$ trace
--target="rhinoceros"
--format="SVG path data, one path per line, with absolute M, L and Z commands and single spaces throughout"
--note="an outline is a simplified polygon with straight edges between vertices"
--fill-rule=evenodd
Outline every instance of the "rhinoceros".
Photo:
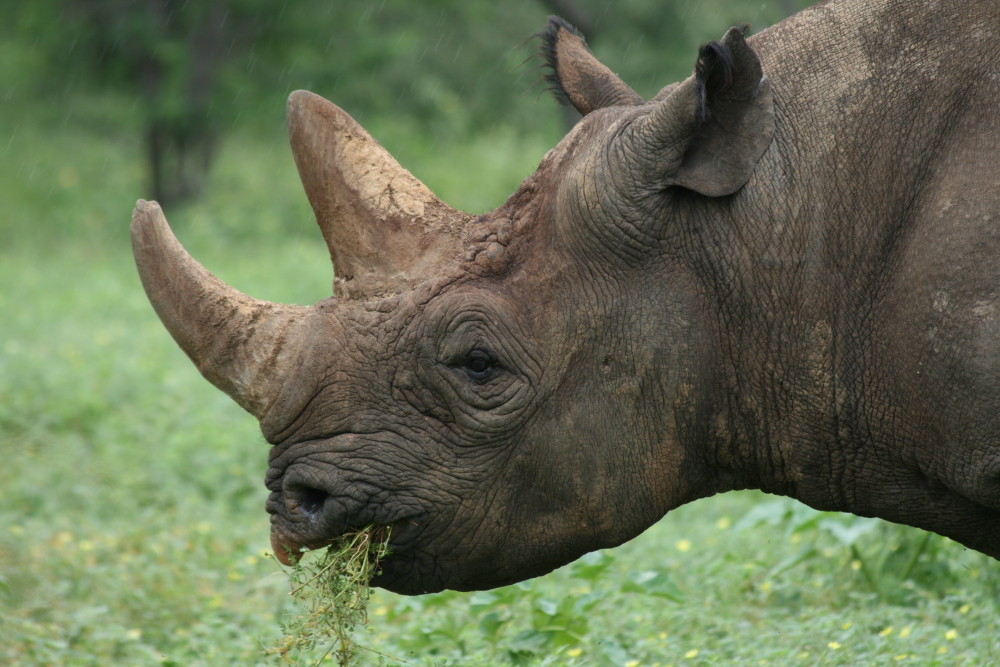
M 352 529 L 373 524 L 389 531 L 391 554 L 372 583 L 405 594 L 489 588 L 541 575 L 592 550 L 622 544 L 683 503 L 729 490 L 756 489 L 797 499 L 815 508 L 886 519 L 938 533 L 1000 559 L 1000 6 L 995 0 L 847 0 L 822 3 L 748 39 L 740 26 L 697 51 L 693 75 L 645 100 L 590 53 L 581 34 L 554 18 L 542 36 L 552 85 L 583 117 L 498 210 L 476 216 L 452 209 L 400 165 L 343 110 L 309 91 L 290 94 L 287 111 L 292 151 L 334 267 L 334 296 L 308 307 L 255 300 L 217 279 L 183 250 L 156 203 L 139 201 L 132 222 L 134 252 L 142 282 L 163 324 L 205 377 L 257 418 L 271 449 L 266 481 L 274 551 L 286 563 Z

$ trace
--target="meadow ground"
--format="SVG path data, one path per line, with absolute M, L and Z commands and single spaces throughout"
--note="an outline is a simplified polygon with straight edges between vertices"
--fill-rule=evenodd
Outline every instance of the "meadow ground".
M 0 277 L 0 665 L 244 665 L 276 663 L 264 652 L 280 638 L 280 621 L 290 608 L 287 577 L 266 552 L 269 547 L 263 480 L 268 450 L 252 419 L 202 379 L 164 331 L 142 294 L 128 248 L 127 227 L 133 201 L 144 194 L 133 129 L 119 104 L 98 102 L 11 123 L 10 141 L 0 141 L 0 200 L 4 201 Z M 876 521 L 814 512 L 794 502 L 749 492 L 719 496 L 676 510 L 627 546 L 588 556 L 548 576 L 496 591 L 407 598 L 376 591 L 361 642 L 379 653 L 365 653 L 368 664 L 435 665 L 855 665 L 860 664 L 975 665 L 1000 664 L 1000 565 L 940 537 Z M 226 143 L 204 202 L 167 213 L 190 250 L 222 278 L 260 298 L 308 304 L 326 296 L 330 275 L 326 253 L 303 197 L 278 119 L 263 132 L 237 130 Z M 481 210 L 500 202 L 549 147 L 542 141 L 500 127 L 476 145 L 399 144 L 405 163 L 458 206 Z M 326 646 L 299 662 L 320 661 Z

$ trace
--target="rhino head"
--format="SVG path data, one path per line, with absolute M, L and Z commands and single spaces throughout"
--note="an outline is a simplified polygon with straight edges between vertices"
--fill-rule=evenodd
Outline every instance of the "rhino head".
M 372 524 L 391 527 L 391 552 L 374 584 L 402 593 L 488 588 L 538 576 L 589 551 L 625 542 L 682 503 L 739 485 L 712 460 L 708 419 L 719 378 L 712 360 L 715 323 L 684 232 L 673 222 L 706 199 L 723 198 L 743 188 L 771 140 L 773 121 L 769 84 L 739 28 L 701 50 L 694 75 L 646 102 L 591 55 L 582 39 L 566 24 L 553 18 L 543 40 L 557 91 L 585 115 L 500 209 L 478 217 L 450 208 L 403 168 L 344 111 L 313 93 L 293 92 L 287 105 L 293 155 L 333 262 L 335 295 L 309 307 L 257 301 L 218 280 L 182 249 L 156 203 L 139 201 L 132 223 L 134 253 L 145 290 L 167 329 L 205 377 L 257 418 L 272 449 L 266 481 L 274 551 L 287 564 L 302 547 L 319 548 L 347 531 Z

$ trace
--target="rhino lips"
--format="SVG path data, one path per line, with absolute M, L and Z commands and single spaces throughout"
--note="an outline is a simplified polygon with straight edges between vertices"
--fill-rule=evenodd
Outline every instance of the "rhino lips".
M 272 549 L 275 556 L 280 563 L 285 566 L 292 566 L 299 561 L 299 555 L 306 546 L 305 544 L 298 544 L 282 536 L 277 532 L 272 530 L 270 535 Z
M 270 537 L 272 549 L 275 556 L 282 565 L 290 567 L 295 565 L 299 560 L 304 550 L 316 550 L 324 548 L 336 542 L 336 538 L 316 543 L 302 543 L 295 540 L 291 540 L 274 529 L 272 529 Z M 373 530 L 372 543 L 384 542 L 392 529 L 392 525 L 379 525 Z

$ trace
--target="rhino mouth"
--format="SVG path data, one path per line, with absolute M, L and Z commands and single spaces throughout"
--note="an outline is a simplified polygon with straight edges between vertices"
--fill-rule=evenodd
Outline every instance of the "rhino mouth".
M 443 563 L 420 548 L 424 522 L 415 518 L 407 518 L 391 522 L 376 524 L 373 530 L 372 543 L 381 543 L 388 539 L 387 555 L 380 560 L 370 584 L 402 595 L 416 595 L 437 592 L 446 588 L 459 587 L 457 581 L 451 581 L 456 573 L 452 571 L 451 576 L 442 570 Z M 283 525 L 278 517 L 272 515 L 271 543 L 275 558 L 285 566 L 294 566 L 305 552 L 319 550 L 334 544 L 344 535 L 361 528 L 349 529 L 338 535 L 319 539 L 305 538 L 296 534 L 294 528 Z
M 270 538 L 273 552 L 278 561 L 285 566 L 294 566 L 305 552 L 323 549 L 336 543 L 342 536 L 316 541 L 308 541 L 292 536 L 281 530 L 276 526 L 272 526 Z M 381 544 L 386 542 L 395 531 L 396 524 L 379 524 L 372 527 L 371 544 Z M 389 544 L 389 552 L 392 553 L 392 543 L 390 539 Z M 345 531 L 345 535 L 355 531 Z

